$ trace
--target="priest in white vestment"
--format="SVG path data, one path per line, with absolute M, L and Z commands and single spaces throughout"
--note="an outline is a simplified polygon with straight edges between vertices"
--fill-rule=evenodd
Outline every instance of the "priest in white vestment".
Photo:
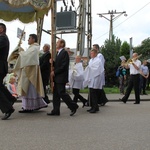
M 33 110 L 37 110 L 42 108 L 47 107 L 47 105 L 43 99 L 44 95 L 43 85 L 41 75 L 39 64 L 39 53 L 40 47 L 38 43 L 36 43 L 37 41 L 37 35 L 33 34 L 31 34 L 29 35 L 28 44 L 30 45 L 28 49 L 25 51 L 21 51 L 15 65 L 14 70 L 18 77 L 18 92 L 22 99 L 22 110 L 18 111 L 21 113 L 32 112 Z
M 83 104 L 83 107 L 86 105 L 87 101 L 83 96 L 79 94 L 80 89 L 83 89 L 83 81 L 84 79 L 83 74 L 84 70 L 83 65 L 81 61 L 81 56 L 76 56 L 75 59 L 75 64 L 71 70 L 70 73 L 70 78 L 69 82 L 71 89 L 72 87 L 72 92 L 74 95 L 73 101 L 77 103 L 78 102 L 78 98 Z
M 103 85 L 103 83 L 101 79 L 102 77 L 103 71 L 104 73 L 104 68 L 102 63 L 100 59 L 97 56 L 97 50 L 93 49 L 92 49 L 90 53 L 91 57 L 90 62 L 89 60 L 89 64 L 86 68 L 84 72 L 84 87 L 88 86 L 89 90 L 89 97 L 90 101 L 91 109 L 87 110 L 91 113 L 96 113 L 98 110 L 99 112 L 98 99 L 97 93 L 99 89 L 102 89 Z

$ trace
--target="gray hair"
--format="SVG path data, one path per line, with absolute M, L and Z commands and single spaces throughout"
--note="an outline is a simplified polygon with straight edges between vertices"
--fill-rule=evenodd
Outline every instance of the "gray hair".
M 43 45 L 46 46 L 50 49 L 50 45 L 46 43 L 46 44 Z

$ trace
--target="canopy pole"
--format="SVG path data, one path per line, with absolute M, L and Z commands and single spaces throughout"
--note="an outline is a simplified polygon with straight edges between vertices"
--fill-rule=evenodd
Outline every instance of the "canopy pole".
M 37 23 L 37 32 L 38 42 L 40 46 L 42 34 L 43 23 L 44 21 L 44 15 L 43 18 L 38 18 Z
M 52 0 L 51 15 L 51 51 L 50 49 L 51 53 L 51 73 L 53 70 L 53 63 L 54 57 L 56 53 L 56 6 L 57 8 L 56 4 L 56 0 Z M 51 90 L 53 93 L 53 76 L 52 78 L 50 74 L 50 78 Z

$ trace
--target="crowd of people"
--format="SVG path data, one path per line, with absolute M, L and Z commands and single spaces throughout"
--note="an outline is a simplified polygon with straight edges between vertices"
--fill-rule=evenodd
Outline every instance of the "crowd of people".
M 87 110 L 90 113 L 95 113 L 99 111 L 99 106 L 104 106 L 108 101 L 105 92 L 103 88 L 105 84 L 105 61 L 104 57 L 100 52 L 98 44 L 94 44 L 90 52 L 90 59 L 88 65 L 84 69 L 82 61 L 82 57 L 78 55 L 75 57 L 75 61 L 73 66 L 69 68 L 69 54 L 65 47 L 66 47 L 66 43 L 64 39 L 59 39 L 56 43 L 56 56 L 54 61 L 51 57 L 49 44 L 44 44 L 43 49 L 43 53 L 39 57 L 40 46 L 37 42 L 38 40 L 36 34 L 29 34 L 28 44 L 29 46 L 27 50 L 18 52 L 18 56 L 12 74 L 8 75 L 7 82 L 7 86 L 4 86 L 3 82 L 8 72 L 8 62 L 7 62 L 9 51 L 9 40 L 6 34 L 6 27 L 4 23 L 0 23 L 0 108 L 3 114 L 2 120 L 8 119 L 15 110 L 13 106 L 18 97 L 22 99 L 22 106 L 20 111 L 19 109 L 19 113 L 30 113 L 36 110 L 36 111 L 43 108 L 46 108 L 50 102 L 47 92 L 46 88 L 52 81 L 51 87 L 53 94 L 52 102 L 53 108 L 47 115 L 50 116 L 60 116 L 60 110 L 61 100 L 65 101 L 64 102 L 70 110 L 70 116 L 74 115 L 79 107 L 78 100 L 79 100 L 83 103 L 83 107 L 88 106 L 91 108 Z M 149 75 L 147 71 L 146 63 L 144 62 L 141 68 L 141 61 L 137 59 L 138 54 L 134 52 L 133 57 L 133 62 L 130 64 L 122 65 L 123 69 L 128 68 L 130 69 L 130 77 L 128 86 L 125 93 L 124 92 L 124 87 L 120 88 L 122 93 L 125 94 L 121 100 L 126 103 L 133 87 L 135 91 L 135 104 L 140 104 L 140 92 L 144 92 L 142 93 L 145 94 L 145 87 L 146 85 L 145 80 Z M 84 98 L 80 93 L 80 89 L 86 88 L 87 86 L 89 90 L 88 99 Z M 66 90 L 66 85 L 70 86 L 74 95 L 73 100 L 69 95 Z M 126 73 L 125 71 L 120 77 L 120 83 L 122 84 L 126 79 L 125 77 Z M 139 79 L 142 74 L 142 77 L 139 83 Z

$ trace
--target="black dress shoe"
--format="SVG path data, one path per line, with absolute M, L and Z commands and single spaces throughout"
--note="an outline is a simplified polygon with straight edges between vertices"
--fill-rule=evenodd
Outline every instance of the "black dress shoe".
M 48 104 L 51 102 L 49 101 L 45 102 Z
M 124 103 L 125 103 L 127 102 L 119 98 L 119 100 L 123 102 Z
M 51 112 L 49 113 L 47 113 L 47 115 L 54 116 L 60 116 L 60 113 L 56 112 L 58 113 Z
M 50 100 L 48 99 L 43 98 L 46 103 L 49 104 L 50 102 Z
M 30 113 L 34 111 L 32 110 L 21 110 L 17 112 L 21 113 Z
M 83 104 L 82 108 L 85 108 L 83 107 L 88 106 L 88 104 L 87 100 L 83 102 Z
M 12 105 L 17 101 L 17 97 L 16 99 L 13 95 L 10 101 L 10 102 Z
M 71 110 L 70 116 L 73 116 L 76 112 L 79 106 L 77 105 L 75 109 Z
M 136 102 L 133 104 L 140 104 L 140 102 Z
M 0 119 L 4 120 L 8 119 L 15 110 L 16 109 L 12 109 L 6 113 L 5 112 L 5 116 Z
M 105 102 L 101 103 L 101 106 L 105 106 L 105 105 L 108 101 L 107 99 Z
M 99 111 L 99 107 L 95 109 L 92 108 L 86 111 L 89 112 L 93 110 L 98 111 Z
M 88 112 L 90 113 L 94 113 L 98 112 L 94 109 L 93 109 Z
M 91 108 L 86 111 L 89 112 L 93 109 Z

